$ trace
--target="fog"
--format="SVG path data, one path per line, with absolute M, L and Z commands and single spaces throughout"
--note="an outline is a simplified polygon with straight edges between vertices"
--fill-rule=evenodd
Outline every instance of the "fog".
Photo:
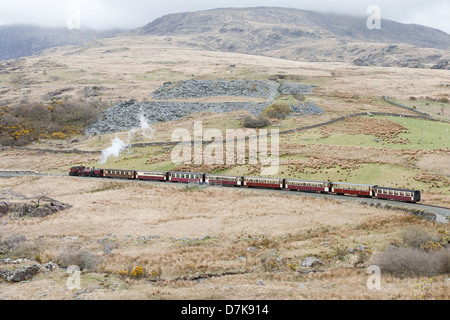
M 0 0 L 0 24 L 31 24 L 52 27 L 66 27 L 68 19 L 74 18 L 74 8 L 79 11 L 78 19 L 82 28 L 99 29 L 103 30 L 116 28 L 123 29 L 130 29 L 140 27 L 166 14 L 181 12 L 230 7 L 244 7 L 267 6 L 287 7 L 307 10 L 364 16 L 368 16 L 367 8 L 372 5 L 380 6 L 382 19 L 388 19 L 404 23 L 413 23 L 438 28 L 450 34 L 450 0 L 433 0 L 429 1 L 407 0 L 343 0 L 339 1 L 325 0 L 308 1 L 304 0 L 265 0 L 261 1 L 239 0 L 229 0 L 225 1 L 213 0 L 194 0 L 188 1 L 174 0 L 158 1 L 130 0 L 126 1 L 120 0 L 20 0 L 12 1 Z

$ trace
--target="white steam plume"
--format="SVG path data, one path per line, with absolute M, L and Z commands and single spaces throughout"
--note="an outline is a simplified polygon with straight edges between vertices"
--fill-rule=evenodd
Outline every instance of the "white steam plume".
M 152 128 L 150 124 L 149 123 L 147 118 L 141 114 L 140 117 L 140 122 L 142 133 L 142 135 L 146 138 L 150 140 L 152 139 L 154 135 L 156 130 Z
M 118 157 L 126 148 L 130 147 L 131 140 L 136 134 L 140 133 L 144 137 L 149 140 L 153 138 L 155 131 L 150 125 L 148 120 L 145 116 L 141 114 L 140 117 L 140 128 L 135 128 L 131 129 L 128 133 L 128 138 L 127 142 L 122 141 L 118 136 L 111 140 L 111 146 L 103 150 L 99 163 L 101 165 L 106 163 L 109 157 Z
M 111 140 L 112 144 L 111 146 L 104 150 L 102 152 L 101 158 L 99 164 L 102 164 L 101 165 L 106 163 L 108 158 L 114 156 L 114 157 L 118 157 L 122 152 L 124 150 L 129 146 L 129 143 L 126 143 L 121 140 L 117 135 L 115 138 Z

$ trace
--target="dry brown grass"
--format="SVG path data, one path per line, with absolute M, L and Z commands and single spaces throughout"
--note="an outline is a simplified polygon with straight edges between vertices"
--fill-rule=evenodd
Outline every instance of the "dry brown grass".
M 343 63 L 312 63 L 232 53 L 202 51 L 189 48 L 182 44 L 183 38 L 167 43 L 163 37 L 118 37 L 101 40 L 102 45 L 82 48 L 69 46 L 55 49 L 34 57 L 24 58 L 16 74 L 29 74 L 31 84 L 25 88 L 13 87 L 4 95 L 3 99 L 14 101 L 26 100 L 31 101 L 40 101 L 43 97 L 42 86 L 54 85 L 50 91 L 71 87 L 73 90 L 64 94 L 71 99 L 84 98 L 78 92 L 86 86 L 102 86 L 101 96 L 103 102 L 113 103 L 118 101 L 132 99 L 151 99 L 150 93 L 166 81 L 173 81 L 191 78 L 204 79 L 226 78 L 231 79 L 253 78 L 266 79 L 275 75 L 294 76 L 320 85 L 316 92 L 327 111 L 341 115 L 354 110 L 388 111 L 396 108 L 379 103 L 378 99 L 383 95 L 387 95 L 406 100 L 415 95 L 446 96 L 446 84 L 450 82 L 449 72 L 438 70 L 370 67 L 360 68 Z M 9 78 L 5 78 L 4 82 L 9 84 Z M 127 47 L 126 51 L 118 50 Z
M 401 229 L 414 224 L 427 229 L 437 228 L 435 224 L 401 211 L 390 211 L 338 201 L 252 190 L 213 188 L 187 191 L 182 186 L 123 181 L 108 181 L 62 177 L 0 179 L 0 188 L 13 190 L 28 195 L 43 187 L 54 199 L 74 205 L 71 209 L 45 218 L 12 220 L 3 217 L 2 230 L 5 237 L 17 234 L 25 235 L 30 243 L 41 241 L 39 256 L 43 263 L 56 260 L 63 253 L 71 260 L 80 258 L 79 252 L 89 252 L 90 257 L 101 257 L 98 274 L 87 271 L 82 274 L 82 289 L 92 289 L 82 297 L 92 299 L 342 299 L 412 299 L 411 290 L 418 279 L 400 279 L 384 274 L 382 291 L 371 291 L 366 288 L 367 275 L 364 268 L 360 269 L 352 267 L 357 255 L 350 255 L 341 261 L 334 259 L 335 248 L 341 245 L 356 248 L 363 243 L 376 253 L 402 238 Z M 41 275 L 31 282 L 18 285 L 0 285 L 0 296 L 16 299 L 72 299 L 75 293 L 65 290 L 66 274 L 61 270 Z M 305 256 L 317 256 L 323 261 L 319 273 L 301 274 L 301 262 Z M 142 265 L 148 276 L 141 280 L 121 276 L 121 271 Z M 435 288 L 446 285 L 444 277 L 436 277 Z M 111 253 L 103 253 L 106 242 L 114 243 Z M 266 286 L 255 285 L 260 278 Z M 155 238 L 141 239 L 150 235 L 159 235 Z M 151 275 L 158 272 L 158 278 Z
M 44 218 L 11 220 L 7 218 L 0 220 L 0 232 L 5 236 L 24 234 L 34 249 L 43 263 L 54 260 L 66 249 L 77 258 L 76 252 L 86 251 L 103 259 L 96 274 L 90 271 L 83 273 L 81 298 L 94 299 L 415 299 L 411 292 L 423 278 L 399 278 L 383 274 L 381 291 L 368 291 L 366 268 L 354 268 L 357 255 L 335 260 L 336 248 L 366 245 L 375 254 L 400 241 L 403 228 L 418 225 L 432 231 L 437 225 L 401 211 L 379 209 L 345 202 L 261 191 L 225 189 L 184 190 L 183 186 L 57 177 L 34 178 L 19 177 L 0 180 L 0 189 L 11 189 L 30 196 L 45 190 L 50 197 L 73 205 L 72 209 Z M 59 48 L 38 56 L 26 58 L 17 73 L 30 75 L 30 84 L 26 87 L 13 86 L 1 98 L 10 101 L 43 101 L 43 87 L 52 86 L 51 92 L 70 86 L 74 90 L 65 93 L 69 100 L 87 99 L 78 93 L 86 86 L 102 85 L 101 98 L 107 105 L 130 99 L 151 100 L 150 93 L 164 82 L 188 79 L 265 79 L 280 75 L 318 86 L 310 99 L 327 111 L 322 116 L 294 119 L 291 125 L 297 127 L 313 124 L 355 112 L 399 112 L 397 108 L 381 101 L 381 95 L 388 95 L 404 101 L 411 96 L 445 96 L 450 77 L 446 71 L 371 67 L 359 68 L 341 63 L 308 63 L 231 53 L 207 52 L 184 47 L 178 38 L 169 43 L 161 37 L 132 37 L 102 40 L 103 46 Z M 417 165 L 428 177 L 430 169 L 439 172 L 446 169 L 446 154 L 427 151 L 397 150 L 348 146 L 306 145 L 282 141 L 280 153 L 286 176 L 291 173 L 316 172 L 337 166 L 347 176 L 364 164 Z M 98 162 L 98 155 L 50 154 L 11 150 L 0 153 L 1 169 L 20 169 L 65 173 L 70 165 Z M 12 299 L 73 299 L 77 294 L 66 289 L 67 276 L 63 269 L 40 275 L 31 282 L 18 285 L 0 283 L 0 296 Z M 195 120 L 203 120 L 204 126 L 224 129 L 246 113 L 238 112 L 228 116 L 207 114 L 194 115 L 179 121 L 157 125 L 155 140 L 169 140 L 174 127 L 191 129 Z M 109 146 L 112 135 L 88 139 L 81 138 L 79 143 L 57 142 L 63 145 L 48 143 L 32 147 L 75 148 L 86 150 L 101 150 Z M 387 134 L 396 134 L 402 127 L 366 120 L 354 120 L 349 127 L 356 133 L 375 128 L 383 138 Z M 302 274 L 301 260 L 307 256 L 318 256 L 323 262 L 317 273 Z M 120 272 L 141 265 L 149 276 L 144 280 L 131 279 Z M 448 197 L 439 190 L 423 195 L 427 202 L 448 204 Z M 449 286 L 445 276 L 437 276 L 433 284 L 433 293 Z M 204 101 L 245 101 L 237 98 L 215 97 Z M 158 153 L 158 161 L 168 159 L 169 152 Z M 105 253 L 105 243 L 110 243 L 112 253 Z M 144 241 L 141 236 L 160 235 Z M 9 76 L 0 78 L 1 83 L 10 81 Z M 146 155 L 148 163 L 154 163 L 152 156 Z M 153 277 L 152 273 L 160 270 L 160 277 Z M 255 285 L 260 278 L 266 286 Z M 449 299 L 448 291 L 439 298 Z M 119 137 L 126 139 L 126 132 Z

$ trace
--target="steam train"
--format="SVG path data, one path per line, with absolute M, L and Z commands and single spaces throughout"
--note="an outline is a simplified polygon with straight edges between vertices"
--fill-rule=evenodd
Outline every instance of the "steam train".
M 413 203 L 421 201 L 421 192 L 417 190 L 391 188 L 372 185 L 348 183 L 324 181 L 315 181 L 291 179 L 237 176 L 228 176 L 202 173 L 186 172 L 172 172 L 142 171 L 118 169 L 98 169 L 81 166 L 71 167 L 69 175 L 74 176 L 123 179 L 135 180 L 162 181 L 176 183 L 194 183 L 226 186 L 231 187 L 261 188 L 268 189 L 289 190 L 303 192 L 341 195 L 374 198 Z

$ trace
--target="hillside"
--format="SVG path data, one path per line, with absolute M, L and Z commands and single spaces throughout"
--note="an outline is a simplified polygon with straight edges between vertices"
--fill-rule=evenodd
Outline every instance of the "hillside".
M 111 31 L 99 32 L 91 30 L 70 30 L 66 28 L 42 28 L 37 26 L 25 25 L 11 25 L 9 26 L 0 26 L 0 60 L 6 60 L 29 56 L 50 48 L 67 45 L 75 45 L 100 38 L 111 37 L 119 31 Z
M 425 206 L 391 202 L 381 203 L 373 199 L 341 197 L 294 192 L 137 181 L 73 177 L 68 174 L 72 166 L 153 171 L 183 171 L 245 176 L 262 176 L 262 164 L 178 164 L 173 157 L 175 131 L 182 130 L 196 139 L 196 123 L 201 122 L 204 142 L 201 151 L 211 154 L 208 134 L 247 128 L 246 119 L 259 113 L 267 119 L 265 130 L 280 130 L 279 172 L 273 176 L 306 180 L 357 183 L 421 190 L 421 204 L 450 207 L 450 158 L 448 132 L 450 128 L 450 71 L 373 66 L 361 67 L 346 62 L 361 58 L 360 64 L 396 62 L 391 54 L 379 55 L 380 60 L 364 58 L 370 48 L 397 52 L 396 59 L 409 65 L 422 54 L 444 54 L 445 50 L 358 40 L 347 44 L 367 52 L 347 53 L 343 42 L 324 29 L 314 38 L 317 24 L 301 30 L 311 33 L 310 51 L 301 40 L 292 40 L 292 46 L 260 46 L 259 55 L 215 50 L 206 30 L 202 36 L 196 31 L 138 35 L 143 29 L 105 39 L 50 49 L 29 57 L 0 62 L 0 300 L 81 300 L 85 299 L 138 300 L 226 300 L 233 299 L 326 300 L 396 300 L 417 299 L 424 287 L 431 299 L 449 300 L 448 261 L 450 250 L 448 221 L 426 213 Z M 253 42 L 226 31 L 216 39 L 243 47 Z M 382 268 L 382 290 L 368 290 L 372 271 L 374 265 Z M 71 265 L 81 267 L 79 287 L 69 287 Z M 295 58 L 299 43 L 305 46 L 297 58 L 311 61 L 295 61 L 278 58 L 290 54 Z M 342 49 L 345 62 L 332 62 Z M 331 62 L 311 62 L 315 57 Z M 402 48 L 411 48 L 406 59 Z
M 356 17 L 307 11 L 287 8 L 264 7 L 240 9 L 233 8 L 173 14 L 164 16 L 139 29 L 132 31 L 130 34 L 168 36 L 167 41 L 178 41 L 177 37 L 189 37 L 181 42 L 193 47 L 209 50 L 263 55 L 294 60 L 315 62 L 319 61 L 350 62 L 359 65 L 448 68 L 450 35 L 439 30 L 419 25 L 407 25 L 384 19 L 380 30 L 369 30 L 366 25 L 367 17 Z

